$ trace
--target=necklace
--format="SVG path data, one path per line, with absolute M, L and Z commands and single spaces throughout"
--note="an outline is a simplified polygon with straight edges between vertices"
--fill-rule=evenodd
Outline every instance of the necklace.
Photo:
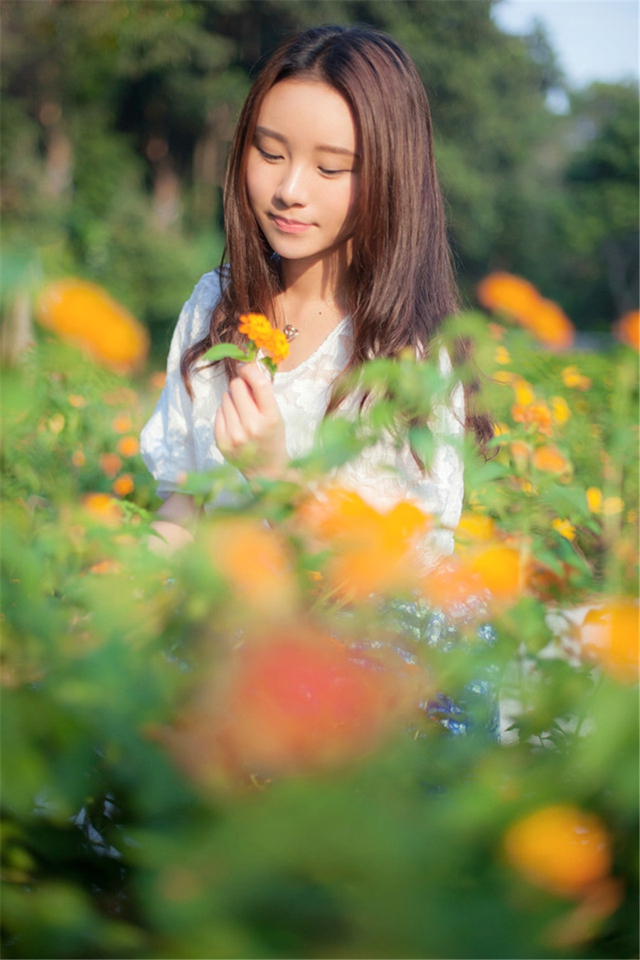
M 288 343 L 292 342 L 300 333 L 300 330 L 289 323 L 284 302 L 282 302 L 282 307 L 285 323 L 283 330 L 284 335 Z M 324 302 L 324 306 L 327 306 L 332 303 L 344 289 L 344 284 L 331 296 Z M 318 310 L 316 314 L 321 316 L 322 310 Z

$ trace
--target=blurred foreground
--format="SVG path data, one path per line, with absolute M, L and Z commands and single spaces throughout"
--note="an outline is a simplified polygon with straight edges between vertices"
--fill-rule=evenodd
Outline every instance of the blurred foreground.
M 96 288 L 70 281 L 45 293 L 38 312 L 47 333 L 4 375 L 3 562 L 4 955 L 8 957 L 505 957 L 628 957 L 637 955 L 637 502 L 637 314 L 619 326 L 625 343 L 602 355 L 569 352 L 572 335 L 560 313 L 520 281 L 497 276 L 479 292 L 485 306 L 519 322 L 527 331 L 469 313 L 455 327 L 475 342 L 478 367 L 490 375 L 482 393 L 496 422 L 495 457 L 485 462 L 466 449 L 467 502 L 453 559 L 418 577 L 412 551 L 427 522 L 406 506 L 381 516 L 350 492 L 330 488 L 320 501 L 293 484 L 258 484 L 201 524 L 194 546 L 165 560 L 144 546 L 156 494 L 138 454 L 138 434 L 161 388 L 162 374 L 142 373 L 146 340 L 135 320 Z M 299 468 L 315 482 L 403 416 L 414 423 L 443 387 L 436 370 L 405 359 L 370 364 L 365 383 L 384 397 L 356 423 L 327 422 L 322 442 Z M 231 487 L 225 470 L 210 476 L 185 478 L 185 490 L 204 500 Z M 428 464 L 430 433 L 411 426 L 413 447 Z M 502 743 L 493 736 L 494 691 L 503 700 Z M 529 332 L 564 353 L 539 352 Z M 100 316 L 93 335 L 77 319 Z

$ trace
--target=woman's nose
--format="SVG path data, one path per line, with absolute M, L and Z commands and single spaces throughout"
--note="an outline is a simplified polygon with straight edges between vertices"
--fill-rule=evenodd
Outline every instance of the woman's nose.
M 308 201 L 308 192 L 304 169 L 299 165 L 291 165 L 282 171 L 282 176 L 276 188 L 276 200 L 287 206 L 304 206 Z

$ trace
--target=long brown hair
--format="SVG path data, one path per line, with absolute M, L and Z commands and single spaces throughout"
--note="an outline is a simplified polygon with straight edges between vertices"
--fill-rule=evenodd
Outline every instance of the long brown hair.
M 394 357 L 406 347 L 425 353 L 443 320 L 457 310 L 458 302 L 441 194 L 435 168 L 430 111 L 425 90 L 412 60 L 393 39 L 375 30 L 362 27 L 324 26 L 308 30 L 283 44 L 268 61 L 251 90 L 240 115 L 230 153 L 224 191 L 226 247 L 221 268 L 224 288 L 220 301 L 213 312 L 208 335 L 185 351 L 180 368 L 189 393 L 191 368 L 213 343 L 242 341 L 237 331 L 237 316 L 251 311 L 273 315 L 273 299 L 282 290 L 279 262 L 264 237 L 251 209 L 246 186 L 247 161 L 261 105 L 268 91 L 278 82 L 294 77 L 307 77 L 322 81 L 342 95 L 352 111 L 361 161 L 357 216 L 352 239 L 352 255 L 343 292 L 354 327 L 354 347 L 344 378 L 371 357 Z M 488 432 L 468 416 L 468 425 L 483 439 Z M 328 413 L 338 405 L 341 391 L 335 390 Z M 228 373 L 234 373 L 234 363 L 226 362 Z

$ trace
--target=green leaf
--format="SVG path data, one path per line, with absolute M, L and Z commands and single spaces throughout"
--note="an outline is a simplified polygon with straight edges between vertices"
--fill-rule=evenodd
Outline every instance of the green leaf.
M 251 358 L 248 353 L 241 348 L 233 344 L 227 343 L 223 343 L 212 346 L 203 356 L 202 359 L 211 362 L 216 362 L 223 359 L 228 358 L 246 362 L 250 362 Z

